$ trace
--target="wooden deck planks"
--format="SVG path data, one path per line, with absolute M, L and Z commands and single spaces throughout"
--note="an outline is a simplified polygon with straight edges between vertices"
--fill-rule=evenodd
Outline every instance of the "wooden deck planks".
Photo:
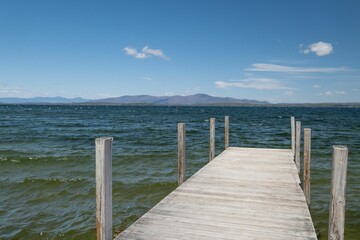
M 317 239 L 311 218 L 303 192 L 299 185 L 300 181 L 291 150 L 273 149 L 239 148 L 229 147 L 170 194 L 126 230 L 116 237 L 117 240 L 122 239 Z

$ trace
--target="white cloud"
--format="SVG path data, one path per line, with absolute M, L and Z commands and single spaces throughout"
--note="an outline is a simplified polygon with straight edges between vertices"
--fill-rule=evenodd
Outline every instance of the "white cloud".
M 140 77 L 140 79 L 147 80 L 149 81 L 154 80 L 152 78 L 148 77 Z
M 286 96 L 293 96 L 294 92 L 292 91 L 286 91 L 286 93 L 285 91 L 283 95 Z
M 186 95 L 192 95 L 196 94 L 200 92 L 200 87 L 196 87 L 192 89 L 186 89 L 185 94 Z
M 108 93 L 100 93 L 96 95 L 98 99 L 99 98 L 106 98 L 117 97 L 115 95 Z
M 333 45 L 332 47 L 331 43 L 328 43 L 320 41 L 319 42 L 310 44 L 307 48 L 302 51 L 304 54 L 308 54 L 311 52 L 315 53 L 318 56 L 325 56 L 331 54 L 333 51 Z
M 327 92 L 320 93 L 317 95 L 324 96 L 332 96 L 339 95 L 343 95 L 348 94 L 344 91 L 325 91 Z
M 239 80 L 232 82 L 216 81 L 215 84 L 217 88 L 226 88 L 231 87 L 248 88 L 262 90 L 270 90 L 289 89 L 293 89 L 283 85 L 282 83 L 276 80 L 268 78 L 249 78 L 247 79 Z
M 321 88 L 321 86 L 319 85 L 314 85 L 311 87 L 316 88 Z
M 125 47 L 124 50 L 125 54 L 132 56 L 138 59 L 145 59 L 153 56 L 162 58 L 166 60 L 169 60 L 169 58 L 164 54 L 162 50 L 158 49 L 152 49 L 147 46 L 144 46 L 141 51 L 138 51 L 137 49 L 129 47 Z
M 144 59 L 148 57 L 145 53 L 141 53 L 141 52 L 139 53 L 135 48 L 125 47 L 124 50 L 126 54 L 134 57 L 138 59 Z
M 252 64 L 252 68 L 246 69 L 246 70 L 250 71 L 267 72 L 271 72 L 292 73 L 333 73 L 338 72 L 349 71 L 349 69 L 345 67 L 327 68 L 321 68 L 301 67 L 292 67 L 288 66 L 271 64 L 261 63 Z
M 177 95 L 173 92 L 166 92 L 162 95 L 167 96 L 172 96 Z

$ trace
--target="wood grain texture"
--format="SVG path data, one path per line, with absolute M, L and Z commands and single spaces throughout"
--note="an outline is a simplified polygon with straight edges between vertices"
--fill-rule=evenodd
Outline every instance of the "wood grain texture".
M 185 124 L 183 123 L 178 123 L 178 185 L 181 185 L 185 180 Z
M 294 158 L 295 156 L 295 117 L 292 116 L 291 119 L 291 147 Z
M 229 146 L 229 116 L 225 116 L 225 140 L 224 148 L 227 149 Z
M 209 161 L 212 161 L 214 159 L 215 155 L 215 118 L 210 118 L 210 146 L 209 157 Z
M 330 199 L 329 220 L 329 224 L 328 239 L 335 240 L 344 240 L 345 211 L 345 202 L 346 198 L 345 194 L 346 186 L 347 171 L 348 155 L 348 150 L 346 146 L 333 146 L 332 166 L 332 170 Z
M 309 128 L 304 128 L 304 158 L 303 177 L 303 183 L 304 193 L 309 209 L 310 207 L 310 196 L 311 198 L 310 189 L 310 173 L 311 167 L 310 169 L 311 161 L 311 129 Z
M 301 135 L 301 123 L 300 121 L 296 121 L 296 140 L 295 157 L 295 161 L 299 176 L 300 174 L 300 168 L 301 170 L 300 161 L 300 157 Z
M 279 239 L 317 239 L 315 231 L 303 192 L 298 183 L 298 176 L 293 159 L 292 150 L 280 149 L 239 148 L 229 147 L 161 201 L 141 218 L 119 235 L 116 239 L 202 239 L 206 240 L 225 239 L 268 239 L 272 240 Z
M 112 146 L 113 138 L 107 137 L 109 138 L 98 138 L 95 140 L 96 150 L 96 220 L 97 236 L 97 240 L 109 240 L 113 238 L 112 227 Z

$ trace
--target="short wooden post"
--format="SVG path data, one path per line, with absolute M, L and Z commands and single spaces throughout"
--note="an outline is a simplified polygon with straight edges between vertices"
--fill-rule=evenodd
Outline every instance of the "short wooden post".
M 295 161 L 298 172 L 299 176 L 300 174 L 300 150 L 301 134 L 301 123 L 300 121 L 296 121 L 296 144 L 295 157 Z
M 295 117 L 292 116 L 291 119 L 291 147 L 293 155 L 294 158 L 295 156 Z
M 330 199 L 329 224 L 328 239 L 335 240 L 344 240 L 345 210 L 345 194 L 347 173 L 348 151 L 347 146 L 333 146 L 332 165 L 332 171 L 331 186 Z
M 178 123 L 178 184 L 179 186 L 184 182 L 185 178 L 185 124 L 183 123 Z
M 97 240 L 112 240 L 113 236 L 112 229 L 112 146 L 113 138 L 109 137 L 104 138 L 98 138 L 95 140 L 96 148 L 96 218 Z
M 311 153 L 311 129 L 309 128 L 304 128 L 304 167 L 303 171 L 304 177 L 303 175 L 304 193 L 305 197 L 309 208 L 310 208 L 310 173 Z
M 210 146 L 209 161 L 213 160 L 215 155 L 215 118 L 210 118 Z
M 229 116 L 225 116 L 225 148 L 226 150 L 229 146 Z

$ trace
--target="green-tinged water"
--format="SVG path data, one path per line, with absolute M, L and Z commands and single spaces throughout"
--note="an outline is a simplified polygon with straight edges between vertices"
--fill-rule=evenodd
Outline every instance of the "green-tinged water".
M 347 186 L 345 239 L 360 239 L 360 108 L 285 108 L 221 107 L 130 107 L 108 106 L 14 106 L 0 105 L 0 239 L 95 239 L 95 138 L 103 136 L 114 136 L 113 153 L 113 222 L 115 231 L 123 230 L 146 212 L 177 186 L 177 122 L 186 122 L 186 174 L 188 178 L 207 163 L 209 146 L 209 117 L 216 117 L 216 154 L 223 150 L 224 134 L 224 115 L 230 115 L 230 146 L 285 148 L 290 148 L 290 116 L 294 115 L 297 119 L 302 121 L 302 127 L 312 128 L 311 205 L 311 213 L 320 239 L 327 239 L 327 232 L 331 169 L 332 144 L 348 145 L 349 154 Z

